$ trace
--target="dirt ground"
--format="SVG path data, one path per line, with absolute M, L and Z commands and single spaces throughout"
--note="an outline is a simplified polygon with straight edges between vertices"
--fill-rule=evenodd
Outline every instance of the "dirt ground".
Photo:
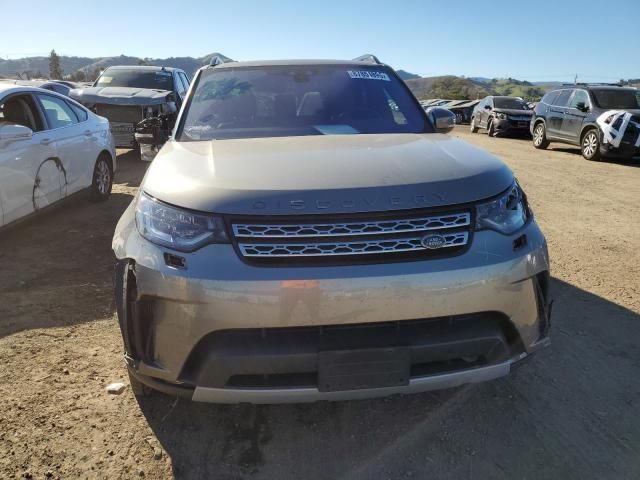
M 487 138 L 459 126 L 453 134 L 498 154 L 512 167 L 526 190 L 550 245 L 555 303 L 551 346 L 501 380 L 452 390 L 379 400 L 275 406 L 224 406 L 197 404 L 161 395 L 137 402 L 128 387 L 119 397 L 105 393 L 107 383 L 127 380 L 112 298 L 112 257 L 110 243 L 115 224 L 137 187 L 147 166 L 123 151 L 112 198 L 98 206 L 79 200 L 0 236 L 0 478 L 68 478 L 357 479 L 472 479 L 640 478 L 640 212 L 640 163 L 586 162 L 575 149 L 556 146 L 545 152 L 533 149 L 529 140 Z

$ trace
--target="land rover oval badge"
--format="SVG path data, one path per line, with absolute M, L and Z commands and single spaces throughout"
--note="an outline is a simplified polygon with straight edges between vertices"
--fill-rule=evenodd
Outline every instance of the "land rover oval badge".
M 437 249 L 442 247 L 445 245 L 446 241 L 445 237 L 441 235 L 435 234 L 424 236 L 421 241 L 422 246 L 428 249 Z

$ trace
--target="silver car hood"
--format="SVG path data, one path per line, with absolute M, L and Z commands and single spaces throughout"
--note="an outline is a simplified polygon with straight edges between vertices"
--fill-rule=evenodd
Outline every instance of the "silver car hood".
M 488 198 L 505 190 L 513 181 L 513 174 L 502 161 L 487 152 L 452 137 L 441 134 L 383 134 L 379 135 L 335 135 L 184 142 L 168 141 L 150 166 L 141 187 L 145 192 L 161 201 L 194 210 L 231 214 L 315 214 L 381 211 L 460 204 Z
M 78 101 L 85 104 L 92 104 L 99 103 L 103 104 L 124 105 L 146 106 L 162 104 L 167 102 L 167 96 L 173 92 L 165 90 L 146 89 L 127 87 L 88 87 L 86 88 L 74 89 L 70 91 L 69 96 Z

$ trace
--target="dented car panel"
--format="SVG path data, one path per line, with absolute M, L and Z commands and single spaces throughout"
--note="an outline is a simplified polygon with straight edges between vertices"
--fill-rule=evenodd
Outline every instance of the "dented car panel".
M 0 226 L 8 225 L 55 204 L 76 193 L 91 188 L 94 183 L 96 166 L 100 158 L 107 159 L 109 182 L 104 192 L 107 196 L 116 166 L 115 145 L 106 120 L 94 114 L 62 95 L 38 88 L 37 87 L 0 87 L 0 201 L 3 205 Z

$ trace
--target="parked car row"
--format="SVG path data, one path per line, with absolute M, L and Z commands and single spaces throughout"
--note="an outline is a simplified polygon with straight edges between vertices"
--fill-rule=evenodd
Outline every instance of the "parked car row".
M 0 205 L 4 224 L 29 215 L 87 188 L 95 200 L 107 199 L 116 167 L 114 132 L 137 140 L 147 127 L 163 141 L 162 115 L 175 124 L 172 137 L 152 161 L 136 195 L 116 225 L 112 246 L 116 258 L 115 299 L 131 387 L 136 396 L 158 390 L 198 401 L 270 403 L 361 398 L 431 390 L 494 379 L 509 374 L 511 367 L 549 343 L 551 300 L 547 246 L 520 185 L 509 168 L 492 155 L 446 134 L 454 128 L 454 113 L 437 105 L 424 110 L 394 70 L 370 54 L 351 61 L 263 61 L 214 64 L 199 69 L 186 95 L 174 89 L 177 81 L 187 91 L 180 70 L 108 68 L 92 88 L 71 91 L 74 99 L 38 88 L 13 86 L 0 88 Z M 128 124 L 127 130 L 112 132 L 118 122 Z M 94 112 L 114 115 L 111 122 Z
M 519 97 L 487 96 L 474 108 L 469 129 L 474 133 L 482 128 L 486 130 L 489 136 L 496 136 L 514 134 L 532 135 L 534 148 L 546 149 L 552 142 L 556 142 L 579 146 L 585 159 L 596 160 L 603 158 L 631 159 L 640 157 L 640 93 L 637 88 L 620 86 L 616 84 L 578 84 L 564 86 L 549 92 L 532 107 Z

